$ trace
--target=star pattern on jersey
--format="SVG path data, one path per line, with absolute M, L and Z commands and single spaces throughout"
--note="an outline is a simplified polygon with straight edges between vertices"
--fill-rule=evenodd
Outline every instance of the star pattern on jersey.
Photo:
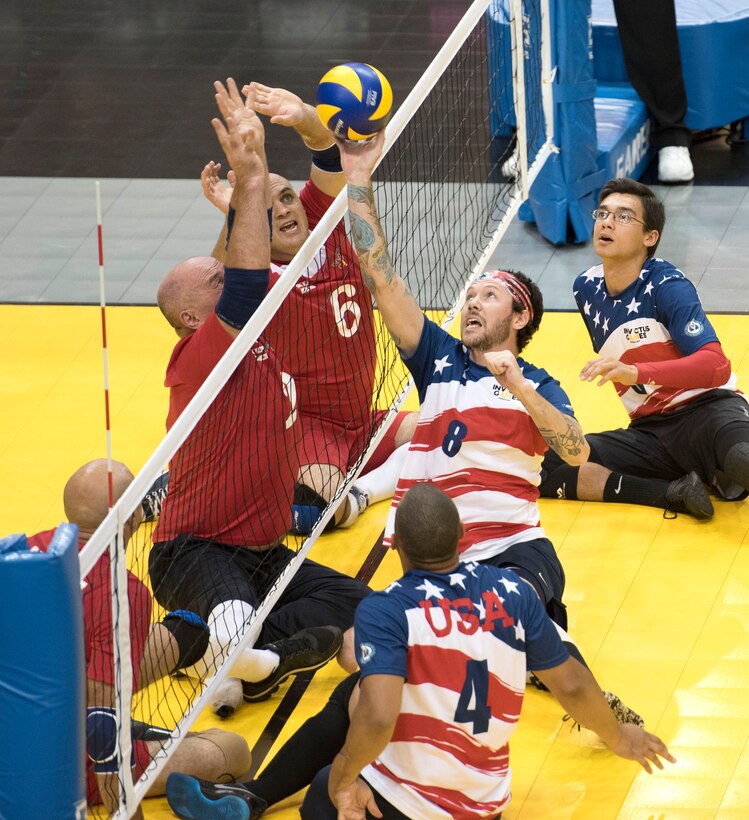
M 600 277 L 595 267 L 586 271 L 583 275 L 586 281 L 590 282 Z
M 435 373 L 441 374 L 447 367 L 451 367 L 452 363 L 448 361 L 448 356 L 444 356 L 444 357 L 440 359 L 436 359 L 434 362 L 434 367 Z
M 401 587 L 401 585 L 399 581 L 394 581 L 385 589 L 385 593 L 389 593 L 393 590 Z
M 482 622 L 485 620 L 486 612 L 486 607 L 482 600 L 472 602 L 478 614 L 480 622 Z
M 426 601 L 430 598 L 443 599 L 443 589 L 437 585 L 433 583 L 428 579 L 424 579 L 424 583 L 414 588 L 420 591 L 424 591 Z
M 585 315 L 589 316 L 592 305 L 587 301 L 586 301 L 583 308 Z
M 593 318 L 593 322 L 597 328 L 600 323 L 600 313 L 598 310 Z
M 451 586 L 458 586 L 462 589 L 465 589 L 465 582 L 466 576 L 461 573 L 451 573 L 449 577 L 449 582 Z
M 463 565 L 466 570 L 472 577 L 476 577 L 476 569 L 478 568 L 478 564 L 475 562 L 469 562 Z
M 636 301 L 634 297 L 633 297 L 630 303 L 626 305 L 627 309 L 627 316 L 631 313 L 637 314 L 639 312 L 639 308 L 641 303 Z
M 504 586 L 506 593 L 513 593 L 520 594 L 518 587 L 518 582 L 511 581 L 505 578 L 500 578 L 500 583 Z
M 525 642 L 525 630 L 519 618 L 514 625 L 515 635 L 516 640 Z
M 644 294 L 646 295 L 650 295 L 651 294 L 653 290 L 653 286 L 652 282 L 648 282 L 644 290 Z
M 602 329 L 603 333 L 607 333 L 608 331 L 608 321 L 609 321 L 608 317 L 605 317 L 603 322 Z

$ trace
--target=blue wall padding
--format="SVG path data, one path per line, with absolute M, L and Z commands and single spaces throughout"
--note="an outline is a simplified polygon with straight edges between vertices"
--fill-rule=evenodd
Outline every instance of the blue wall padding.
M 598 166 L 604 172 L 605 180 L 626 176 L 637 179 L 643 174 L 652 158 L 653 152 L 650 141 L 650 133 L 651 123 L 646 108 L 630 84 L 612 86 L 599 84 L 595 104 L 598 150 Z
M 85 666 L 82 605 L 78 558 L 77 527 L 64 523 L 58 529 L 47 553 L 29 551 L 25 536 L 12 536 L 0 540 L 0 728 L 0 816 L 5 820 L 68 820 L 85 816 Z
M 676 0 L 677 26 L 684 81 L 687 93 L 688 109 L 685 121 L 689 129 L 700 130 L 723 126 L 731 122 L 749 117 L 749 6 L 745 0 Z M 612 0 L 592 0 L 594 68 L 596 79 L 606 83 L 628 83 Z

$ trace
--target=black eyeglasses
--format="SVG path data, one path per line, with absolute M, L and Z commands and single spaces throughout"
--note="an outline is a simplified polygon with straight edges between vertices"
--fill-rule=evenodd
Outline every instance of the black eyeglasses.
M 609 216 L 613 216 L 614 221 L 625 226 L 631 222 L 636 222 L 645 225 L 643 221 L 634 217 L 629 211 L 611 211 L 604 209 L 596 209 L 591 212 L 592 217 L 597 221 L 605 221 Z

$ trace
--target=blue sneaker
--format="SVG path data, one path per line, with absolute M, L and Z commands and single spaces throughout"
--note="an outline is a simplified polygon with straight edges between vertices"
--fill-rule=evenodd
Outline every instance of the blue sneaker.
M 262 815 L 267 807 L 267 803 L 249 791 L 247 787 L 240 783 L 230 784 L 215 783 L 179 773 L 171 773 L 168 778 L 166 788 L 166 797 L 170 807 L 176 815 L 184 820 L 254 820 Z

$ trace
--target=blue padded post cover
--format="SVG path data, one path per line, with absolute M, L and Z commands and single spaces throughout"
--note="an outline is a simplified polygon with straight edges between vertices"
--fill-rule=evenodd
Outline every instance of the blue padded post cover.
M 85 784 L 85 668 L 82 606 L 76 525 L 62 524 L 57 530 L 47 553 L 29 551 L 25 535 L 0 539 L 0 737 L 0 816 L 6 820 L 41 818 L 45 820 L 68 820 L 86 817 Z
M 561 0 L 551 0 L 552 63 L 557 69 L 554 82 L 555 143 L 560 149 L 559 154 L 552 155 L 540 173 L 531 189 L 528 202 L 521 211 L 521 218 L 528 219 L 531 213 L 541 234 L 554 244 L 587 242 L 591 236 L 593 221 L 590 213 L 596 205 L 595 195 L 603 183 L 603 175 L 598 169 L 598 153 L 594 104 L 595 89 L 590 38 L 590 0 L 578 0 L 572 3 Z
M 555 121 L 554 141 L 561 151 L 549 157 L 531 189 L 528 201 L 520 208 L 520 218 L 526 221 L 535 221 L 541 234 L 555 245 L 572 241 L 580 244 L 590 238 L 593 221 L 590 213 L 596 204 L 595 196 L 603 183 L 605 175 L 596 167 L 598 158 L 594 101 L 596 86 L 593 74 L 590 35 L 591 0 L 549 0 L 552 64 L 556 69 L 553 89 Z M 508 0 L 498 0 L 489 11 L 489 25 L 508 25 Z M 540 19 L 539 0 L 525 0 L 524 11 L 531 21 Z M 490 92 L 493 106 L 505 107 L 508 103 L 509 94 L 493 87 Z M 501 127 L 510 120 L 493 113 L 491 127 Z M 540 96 L 532 94 L 527 105 L 540 105 Z M 505 53 L 493 59 L 507 63 L 510 57 Z M 538 42 L 538 37 L 529 32 L 530 42 Z M 507 43 L 508 34 L 506 38 L 497 38 L 497 42 Z M 490 39 L 490 65 L 492 59 Z

